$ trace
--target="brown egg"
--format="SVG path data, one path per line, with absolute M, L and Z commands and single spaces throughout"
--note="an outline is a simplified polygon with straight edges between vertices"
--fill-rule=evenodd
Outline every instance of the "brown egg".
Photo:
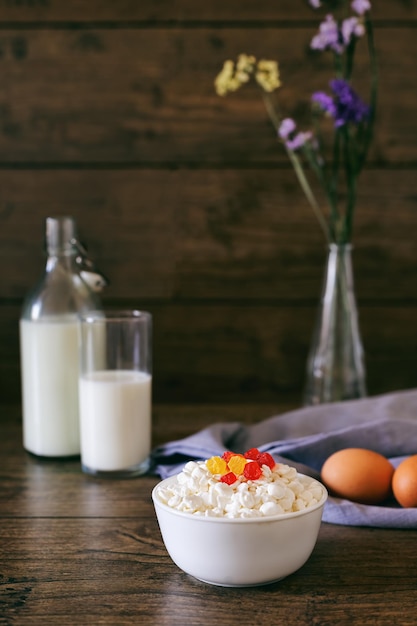
M 394 496 L 400 505 L 406 508 L 417 507 L 417 455 L 409 457 L 400 463 L 400 465 L 395 470 L 392 481 L 392 488 Z
M 391 493 L 391 484 L 394 468 L 386 458 L 377 452 L 360 448 L 347 448 L 336 452 L 327 459 L 322 467 L 321 474 L 322 481 L 328 488 L 331 494 L 340 497 L 366 504 L 378 504 L 387 498 Z

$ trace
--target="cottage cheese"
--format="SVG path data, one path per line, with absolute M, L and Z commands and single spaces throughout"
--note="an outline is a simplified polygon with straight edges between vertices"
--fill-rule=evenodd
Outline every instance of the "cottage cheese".
M 231 486 L 219 481 L 219 476 L 213 475 L 208 469 L 205 461 L 189 461 L 175 481 L 168 486 L 159 488 L 157 492 L 160 501 L 174 509 L 196 515 L 210 517 L 241 518 L 262 517 L 300 511 L 312 506 L 322 499 L 324 491 L 319 482 L 309 477 L 299 474 L 296 469 L 287 465 L 278 463 L 272 470 L 266 465 L 262 465 L 262 476 L 255 480 L 248 480 L 241 476 Z

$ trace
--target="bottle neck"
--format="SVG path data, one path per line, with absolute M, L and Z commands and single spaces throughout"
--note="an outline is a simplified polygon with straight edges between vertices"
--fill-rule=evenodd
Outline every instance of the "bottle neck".
M 75 220 L 71 217 L 48 217 L 46 220 L 46 247 L 48 256 L 76 255 L 76 247 L 75 243 L 77 237 Z
M 70 218 L 47 218 L 46 245 L 47 258 L 46 263 L 46 268 L 39 282 L 28 295 L 25 301 L 22 312 L 22 319 L 33 321 L 44 320 L 61 320 L 74 319 L 81 313 L 101 308 L 99 300 L 81 276 L 80 267 L 77 261 L 78 257 L 78 249 L 74 221 Z
M 77 272 L 78 274 L 78 267 L 76 261 L 77 253 L 76 249 L 73 248 L 71 249 L 55 251 L 57 250 L 48 250 L 47 253 L 46 271 L 51 271 L 57 267 L 61 267 L 64 269 Z
M 76 226 L 73 217 L 48 217 L 46 221 L 46 249 L 48 258 L 46 268 L 48 272 L 59 266 L 72 271 L 77 268 L 75 262 L 77 253 L 76 240 Z

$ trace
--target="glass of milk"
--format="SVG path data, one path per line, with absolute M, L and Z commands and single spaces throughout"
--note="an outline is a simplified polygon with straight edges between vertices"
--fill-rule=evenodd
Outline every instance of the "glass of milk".
M 81 360 L 79 386 L 81 457 L 82 470 L 87 473 L 104 477 L 129 477 L 144 474 L 148 470 L 151 447 L 152 317 L 148 312 L 133 310 L 90 313 L 81 318 Z

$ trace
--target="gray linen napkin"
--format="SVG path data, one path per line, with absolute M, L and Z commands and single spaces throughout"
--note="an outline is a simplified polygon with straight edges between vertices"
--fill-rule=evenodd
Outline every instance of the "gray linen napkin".
M 323 462 L 334 452 L 345 447 L 361 447 L 374 450 L 384 455 L 396 466 L 405 457 L 417 453 L 417 389 L 392 393 L 358 400 L 308 407 L 274 416 L 250 426 L 245 426 L 238 422 L 216 423 L 186 438 L 161 445 L 153 450 L 151 471 L 163 478 L 178 473 L 188 460 L 203 460 L 215 455 L 220 455 L 227 449 L 241 453 L 252 447 L 271 453 L 277 461 L 294 466 L 301 472 L 318 478 Z M 417 508 L 402 509 L 393 502 L 386 506 L 371 506 L 358 504 L 342 499 L 329 497 L 323 513 L 323 521 L 336 524 L 390 528 L 417 528 Z

